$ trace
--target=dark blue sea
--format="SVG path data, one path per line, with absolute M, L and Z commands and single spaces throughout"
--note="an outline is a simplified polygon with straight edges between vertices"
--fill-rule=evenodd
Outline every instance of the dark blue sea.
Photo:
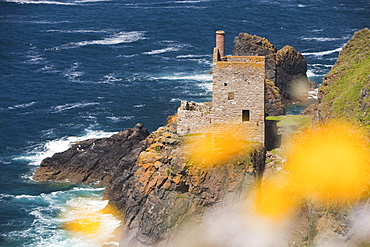
M 118 131 L 132 127 L 139 121 L 152 131 L 165 123 L 167 116 L 175 113 L 181 100 L 211 101 L 211 56 L 215 41 L 214 34 L 216 30 L 226 30 L 226 53 L 231 55 L 234 37 L 243 32 L 265 37 L 279 49 L 286 45 L 292 45 L 305 56 L 308 63 L 308 77 L 318 84 L 333 65 L 342 47 L 355 32 L 370 25 L 370 0 L 251 0 L 247 1 L 193 0 L 0 0 L 0 239 L 0 246 L 97 246 L 96 243 L 86 241 L 71 235 L 60 227 L 64 220 L 63 212 L 77 200 L 100 200 L 103 188 L 62 183 L 39 183 L 31 180 L 32 174 L 43 158 L 67 149 L 70 142 L 95 137 L 107 137 Z M 287 113 L 296 114 L 302 108 L 291 105 Z M 96 201 L 95 206 L 102 206 Z

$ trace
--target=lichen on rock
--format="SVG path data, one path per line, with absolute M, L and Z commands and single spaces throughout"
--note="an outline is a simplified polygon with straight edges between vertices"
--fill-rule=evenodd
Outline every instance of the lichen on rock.
M 40 181 L 63 181 L 67 180 L 74 183 L 99 183 L 105 187 L 104 198 L 109 200 L 110 204 L 119 209 L 124 217 L 124 237 L 120 243 L 124 246 L 170 246 L 182 225 L 189 222 L 198 224 L 204 212 L 223 201 L 225 197 L 239 199 L 243 198 L 247 192 L 255 189 L 264 169 L 265 151 L 263 147 L 258 147 L 238 160 L 233 160 L 224 164 L 205 168 L 198 166 L 189 160 L 187 146 L 183 144 L 185 139 L 197 138 L 194 136 L 179 136 L 176 131 L 177 120 L 176 115 L 168 118 L 167 125 L 159 128 L 149 135 L 148 131 L 140 124 L 107 138 L 87 140 L 74 144 L 66 151 L 45 159 L 34 175 L 34 179 Z

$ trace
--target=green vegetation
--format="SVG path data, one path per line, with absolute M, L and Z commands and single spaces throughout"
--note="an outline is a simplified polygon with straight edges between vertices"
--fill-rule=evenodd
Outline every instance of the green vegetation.
M 172 172 L 172 171 L 174 168 L 175 167 L 170 167 L 168 168 L 167 168 L 166 172 L 167 176 L 170 176 Z
M 194 133 L 190 134 L 186 134 L 181 136 L 182 137 L 186 137 L 199 136 L 203 135 L 203 133 Z
M 355 34 L 348 42 L 341 52 L 335 64 L 324 80 L 322 85 L 319 90 L 320 94 L 323 96 L 321 101 L 320 108 L 325 117 L 337 118 L 341 118 L 349 121 L 356 122 L 370 129 L 370 113 L 369 109 L 370 105 L 370 29 L 364 29 L 355 33 Z M 368 92 L 362 95 L 361 92 Z
M 310 116 L 296 115 L 282 115 L 278 116 L 270 116 L 266 117 L 266 120 L 272 120 L 279 121 L 277 124 L 277 126 L 282 127 L 288 126 L 292 126 L 307 127 L 311 125 L 312 119 Z
M 180 194 L 180 193 L 176 195 L 176 198 L 186 198 L 186 195 L 184 194 Z

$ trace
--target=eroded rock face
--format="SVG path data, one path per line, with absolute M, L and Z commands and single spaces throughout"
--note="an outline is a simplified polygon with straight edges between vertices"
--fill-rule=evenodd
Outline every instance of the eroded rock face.
M 271 81 L 267 79 L 265 79 L 265 109 L 266 113 L 270 116 L 274 116 L 283 115 L 285 114 L 284 103 L 283 105 L 281 94 L 280 96 L 279 88 L 275 86 L 275 84 Z
M 188 146 L 182 144 L 195 136 L 178 136 L 176 132 L 177 118 L 172 116 L 166 126 L 160 128 L 148 136 L 148 132 L 140 123 L 131 129 L 123 131 L 109 138 L 93 139 L 75 143 L 66 152 L 54 154 L 51 158 L 44 159 L 40 167 L 34 175 L 34 179 L 40 181 L 68 181 L 76 183 L 99 183 L 107 187 L 103 196 L 119 209 L 124 216 L 123 226 L 125 233 L 121 245 L 133 247 L 146 246 L 173 246 L 179 229 L 184 222 L 198 224 L 204 212 L 220 203 L 226 198 L 241 199 L 249 192 L 255 189 L 264 169 L 265 149 L 257 146 L 254 151 L 235 161 L 225 165 L 206 168 L 201 168 L 191 163 L 186 155 L 189 151 Z
M 112 179 L 117 176 L 115 173 L 119 174 L 135 165 L 137 158 L 141 151 L 145 149 L 147 145 L 146 138 L 149 134 L 148 130 L 144 128 L 142 124 L 137 124 L 134 128 L 128 129 L 120 132 L 108 138 L 94 139 L 87 140 L 72 144 L 69 149 L 61 153 L 55 153 L 52 157 L 44 159 L 32 178 L 38 181 L 69 181 L 75 183 L 94 183 L 98 182 L 104 186 L 110 184 Z
M 280 99 L 278 99 L 280 96 L 276 96 L 278 100 L 284 102 L 288 102 L 294 100 L 301 100 L 301 91 L 307 91 L 314 85 L 309 82 L 306 75 L 307 68 L 307 64 L 301 53 L 296 51 L 292 46 L 286 46 L 279 50 L 266 39 L 258 36 L 245 33 L 242 33 L 234 39 L 234 46 L 233 55 L 238 56 L 265 56 L 266 60 L 266 79 L 274 83 L 279 89 L 279 95 L 281 95 Z
M 195 137 L 181 137 L 176 134 L 176 121 L 153 132 L 147 139 L 150 145 L 147 149 L 140 154 L 137 164 L 129 170 L 131 175 L 124 180 L 118 178 L 112 182 L 111 186 L 106 189 L 105 196 L 115 205 L 124 211 L 126 235 L 121 244 L 123 246 L 170 246 L 181 224 L 185 222 L 198 222 L 205 210 L 222 201 L 228 194 L 237 197 L 245 196 L 246 192 L 256 188 L 258 177 L 262 175 L 264 167 L 265 152 L 263 148 L 256 149 L 242 160 L 221 166 L 210 168 L 200 168 L 190 163 L 185 155 L 189 150 L 183 144 L 185 139 Z

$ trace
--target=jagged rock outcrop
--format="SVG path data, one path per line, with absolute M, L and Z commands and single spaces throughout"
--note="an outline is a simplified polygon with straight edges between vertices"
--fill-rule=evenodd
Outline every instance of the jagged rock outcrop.
M 234 39 L 234 46 L 233 55 L 238 56 L 266 56 L 266 61 L 265 65 L 266 69 L 266 79 L 274 83 L 279 89 L 280 99 L 277 94 L 276 99 L 285 103 L 295 100 L 302 100 L 302 94 L 306 92 L 315 85 L 309 81 L 306 75 L 307 69 L 307 64 L 301 53 L 296 51 L 292 46 L 286 46 L 279 50 L 266 39 L 258 36 L 245 33 L 241 33 Z
M 83 141 L 72 144 L 69 149 L 61 153 L 55 153 L 52 157 L 44 159 L 32 178 L 38 181 L 46 181 L 50 180 L 57 181 L 67 181 L 75 183 L 94 183 L 98 182 L 102 185 L 105 186 L 111 183 L 112 179 L 125 171 L 135 165 L 137 158 L 142 150 L 144 150 L 147 146 L 146 138 L 149 134 L 148 130 L 144 128 L 142 124 L 137 124 L 134 128 L 128 129 L 120 132 L 114 135 L 109 138 L 93 139 Z
M 106 190 L 105 195 L 114 205 L 123 210 L 125 217 L 126 236 L 122 242 L 121 246 L 170 246 L 182 223 L 187 222 L 199 222 L 205 210 L 222 201 L 228 195 L 232 195 L 237 198 L 244 196 L 246 192 L 256 188 L 258 177 L 263 173 L 265 156 L 264 148 L 256 149 L 244 158 L 233 163 L 209 168 L 201 168 L 191 163 L 186 155 L 189 151 L 184 143 L 184 139 L 194 138 L 194 136 L 181 137 L 176 134 L 176 122 L 172 122 L 152 133 L 146 140 L 151 144 L 147 149 L 140 154 L 137 164 L 130 171 L 131 175 L 122 180 L 118 178 Z
M 275 116 L 284 115 L 285 113 L 284 105 L 282 101 L 282 98 L 279 92 L 279 88 L 275 86 L 275 84 L 271 81 L 269 79 L 265 79 L 265 109 L 266 113 L 270 116 Z
M 355 33 L 353 36 L 342 49 L 336 62 L 330 72 L 324 77 L 321 85 L 318 91 L 318 100 L 315 105 L 310 106 L 304 113 L 314 115 L 317 121 L 323 122 L 329 119 L 336 118 L 344 119 L 351 122 L 355 122 L 363 126 L 370 126 L 370 48 L 370 30 L 366 28 Z
M 137 124 L 134 128 L 123 131 L 109 138 L 93 139 L 72 144 L 67 151 L 55 154 L 50 158 L 44 159 L 34 176 L 34 180 L 43 181 L 51 180 L 56 181 L 66 180 L 76 183 L 99 183 L 105 186 L 104 198 L 119 209 L 124 216 L 124 224 L 125 233 L 121 245 L 133 247 L 146 246 L 171 246 L 182 224 L 190 222 L 199 223 L 204 212 L 218 204 L 226 198 L 242 199 L 249 192 L 255 189 L 264 169 L 265 149 L 257 146 L 252 152 L 237 160 L 224 165 L 205 168 L 197 166 L 190 162 L 186 154 L 190 151 L 185 141 L 191 140 L 195 136 L 178 136 L 176 132 L 177 117 L 170 117 L 167 125 L 160 128 L 148 136 L 148 132 L 141 124 Z

